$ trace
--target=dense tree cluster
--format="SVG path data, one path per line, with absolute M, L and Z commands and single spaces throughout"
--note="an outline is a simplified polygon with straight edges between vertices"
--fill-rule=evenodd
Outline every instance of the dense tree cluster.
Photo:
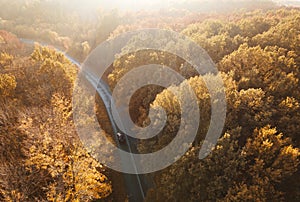
M 156 43 L 164 47 L 169 47 L 177 41 L 141 40 L 138 35 L 131 39 L 106 72 L 104 78 L 112 91 L 126 73 L 142 65 L 157 64 L 165 68 L 170 67 L 184 77 L 184 81 L 180 83 L 173 82 L 173 77 L 164 75 L 161 70 L 153 75 L 146 71 L 136 79 L 143 79 L 145 75 L 154 77 L 164 81 L 171 81 L 166 88 L 155 85 L 147 85 L 135 92 L 130 101 L 130 114 L 133 122 L 140 126 L 147 126 L 151 124 L 148 115 L 151 108 L 156 109 L 162 106 L 167 115 L 166 125 L 158 135 L 150 139 L 138 141 L 137 146 L 140 153 L 154 152 L 168 145 L 174 138 L 178 132 L 181 119 L 181 100 L 175 96 L 174 91 L 184 98 L 190 90 L 194 90 L 201 115 L 195 141 L 190 146 L 187 153 L 166 169 L 148 175 L 149 179 L 153 179 L 154 185 L 145 196 L 147 201 L 300 201 L 300 186 L 298 182 L 300 175 L 300 82 L 300 9 L 279 8 L 266 10 L 274 4 L 261 3 L 263 10 L 233 12 L 220 14 L 200 13 L 191 8 L 186 9 L 172 8 L 168 10 L 123 13 L 116 10 L 108 12 L 101 10 L 97 13 L 95 22 L 50 1 L 35 1 L 29 2 L 4 0 L 0 2 L 0 194 L 0 201 L 62 201 L 125 200 L 116 197 L 115 187 L 124 186 L 118 182 L 120 174 L 109 175 L 106 168 L 102 165 L 107 159 L 97 162 L 84 147 L 78 138 L 72 118 L 72 96 L 74 83 L 78 69 L 61 52 L 53 48 L 36 44 L 32 46 L 22 42 L 29 38 L 58 48 L 81 61 L 100 43 L 125 32 L 145 28 L 160 28 L 176 31 L 188 37 L 208 52 L 220 72 L 199 75 L 187 61 L 169 52 L 150 50 L 131 52 L 136 46 Z M 221 90 L 225 91 L 227 104 L 225 125 L 217 144 L 205 159 L 199 159 L 198 155 L 210 124 L 212 93 L 218 94 Z M 97 95 L 95 109 L 104 135 L 113 142 L 112 129 L 103 103 Z M 205 81 L 209 80 L 213 84 L 218 82 L 216 78 L 222 78 L 225 89 L 216 89 L 209 93 Z M 106 151 L 106 144 L 98 141 L 90 134 L 95 145 L 108 158 L 112 158 L 111 151 Z M 83 116 L 80 124 L 91 121 L 91 117 Z M 176 47 L 183 52 L 189 50 L 189 45 Z M 121 86 L 118 90 L 122 91 L 131 86 Z M 160 114 L 155 114 L 155 118 L 160 121 Z M 183 135 L 188 135 L 190 131 L 186 130 Z M 190 114 L 194 109 L 188 108 Z M 195 0 L 191 5 L 199 3 Z
M 174 201 L 180 198 L 184 198 L 190 201 L 226 201 L 253 200 L 266 201 L 299 200 L 299 187 L 295 179 L 299 178 L 299 69 L 298 27 L 299 10 L 280 9 L 265 12 L 259 11 L 244 14 L 242 17 L 233 15 L 229 20 L 219 19 L 210 19 L 188 25 L 182 32 L 204 48 L 216 63 L 224 82 L 227 101 L 227 115 L 224 131 L 224 135 L 209 157 L 204 160 L 199 160 L 197 156 L 210 123 L 210 96 L 203 80 L 208 79 L 214 82 L 215 75 L 196 76 L 189 65 L 184 63 L 182 59 L 169 54 L 151 50 L 132 53 L 116 60 L 108 77 L 108 81 L 112 89 L 125 74 L 136 67 L 146 64 L 159 64 L 171 67 L 185 77 L 196 94 L 201 114 L 197 137 L 190 151 L 175 164 L 164 170 L 151 175 L 155 182 L 155 187 L 148 192 L 147 201 Z M 148 140 L 139 141 L 139 151 L 143 153 L 153 152 L 161 149 L 168 145 L 178 132 L 181 118 L 180 102 L 171 91 L 178 91 L 183 98 L 187 90 L 183 83 L 177 87 L 171 86 L 165 90 L 158 86 L 153 85 L 147 86 L 137 91 L 131 99 L 130 107 L 133 120 L 139 125 L 146 126 L 150 124 L 148 117 L 150 107 L 154 108 L 161 106 L 166 110 L 168 118 L 166 126 L 157 136 Z M 127 50 L 142 42 L 137 37 L 128 44 Z M 164 77 L 157 76 L 163 80 L 171 80 Z M 169 46 L 162 41 L 162 46 Z M 161 118 L 158 114 L 157 119 Z
M 1 142 L 0 151 L 1 164 L 0 169 L 0 201 L 88 201 L 105 198 L 112 193 L 111 183 L 105 174 L 105 168 L 86 151 L 76 134 L 75 127 L 72 120 L 71 94 L 77 69 L 64 55 L 50 48 L 40 46 L 36 44 L 32 54 L 23 56 L 7 52 L 3 49 L 0 56 L 0 105 L 1 109 L 0 126 L 0 138 Z M 14 41 L 5 41 L 5 47 L 14 46 Z M 13 35 L 9 37 L 9 33 L 5 33 L 5 38 L 13 38 Z
M 190 78 L 188 81 L 193 88 L 198 98 L 199 107 L 202 115 L 196 141 L 187 154 L 173 165 L 153 175 L 156 187 L 149 191 L 147 201 L 158 201 L 162 200 L 173 201 L 179 198 L 191 201 L 299 201 L 299 187 L 295 179 L 299 179 L 299 107 L 299 66 L 298 31 L 299 27 L 297 22 L 299 11 L 295 10 L 281 10 L 264 13 L 251 13 L 243 18 L 232 22 L 208 21 L 198 24 L 190 25 L 183 33 L 189 36 L 205 48 L 210 54 L 221 72 L 226 91 L 227 103 L 227 115 L 223 136 L 210 155 L 205 160 L 199 160 L 197 155 L 201 147 L 201 143 L 209 125 L 210 97 L 201 79 L 212 75 Z M 139 148 L 141 152 L 153 152 L 166 146 L 175 136 L 180 122 L 180 103 L 168 89 L 157 95 L 151 107 L 163 106 L 168 115 L 167 125 L 157 138 L 140 142 Z M 179 85 L 177 89 L 183 94 L 187 91 Z M 169 87 L 171 91 L 175 87 Z M 147 120 L 143 124 L 148 125 Z

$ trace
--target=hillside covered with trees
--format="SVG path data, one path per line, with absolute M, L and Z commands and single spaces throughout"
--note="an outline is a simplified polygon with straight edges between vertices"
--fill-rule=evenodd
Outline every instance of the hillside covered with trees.
M 146 175 L 154 184 L 147 191 L 144 201 L 300 201 L 300 164 L 300 10 L 296 8 L 277 7 L 271 2 L 258 4 L 244 3 L 233 10 L 230 6 L 225 12 L 203 12 L 191 4 L 175 4 L 172 8 L 149 11 L 125 11 L 100 9 L 88 17 L 83 17 L 79 11 L 69 9 L 54 1 L 42 1 L 0 0 L 0 201 L 130 201 L 121 172 L 117 172 L 105 167 L 105 159 L 98 161 L 91 156 L 78 137 L 73 119 L 72 95 L 78 68 L 66 55 L 82 63 L 92 50 L 105 40 L 112 39 L 123 33 L 144 28 L 157 28 L 176 31 L 188 37 L 207 51 L 219 70 L 217 74 L 198 75 L 182 58 L 162 51 L 149 50 L 139 51 L 117 58 L 105 73 L 103 80 L 107 82 L 112 91 L 123 76 L 131 70 L 144 64 L 158 64 L 170 67 L 186 78 L 181 84 L 165 88 L 155 85 L 148 85 L 138 90 L 130 100 L 130 112 L 133 122 L 139 126 L 147 127 L 150 123 L 148 115 L 151 108 L 163 107 L 168 115 L 166 125 L 158 135 L 150 139 L 137 141 L 136 146 L 139 153 L 149 153 L 160 150 L 170 143 L 178 133 L 181 117 L 180 102 L 171 91 L 175 91 L 184 97 L 187 92 L 185 84 L 189 84 L 195 93 L 201 114 L 196 138 L 186 154 L 180 158 L 172 165 L 160 171 Z M 218 75 L 224 83 L 227 104 L 225 125 L 221 137 L 211 153 L 202 160 L 198 156 L 210 123 L 211 109 L 211 97 L 205 84 L 204 80 L 216 81 Z M 98 120 L 102 129 L 101 133 L 113 142 L 111 125 L 101 98 L 96 96 L 96 108 Z M 107 159 L 111 157 L 104 143 L 100 142 L 101 152 L 106 152 Z M 133 39 L 127 45 L 132 47 L 141 42 Z M 82 122 L 88 122 L 88 117 L 82 117 Z M 165 47 L 170 42 L 165 41 Z

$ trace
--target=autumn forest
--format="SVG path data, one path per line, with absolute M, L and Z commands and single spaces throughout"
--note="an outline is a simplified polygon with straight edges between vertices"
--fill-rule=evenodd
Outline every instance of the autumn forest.
M 184 86 L 188 84 L 195 93 L 200 113 L 199 124 L 196 137 L 186 153 L 169 166 L 156 172 L 141 175 L 143 191 L 143 201 L 205 201 L 300 201 L 300 8 L 281 6 L 269 1 L 244 1 L 225 7 L 222 3 L 212 11 L 197 9 L 197 1 L 193 4 L 176 3 L 172 8 L 135 10 L 109 9 L 100 6 L 92 12 L 83 11 L 67 7 L 57 1 L 37 0 L 33 1 L 11 0 L 0 0 L 0 201 L 135 201 L 135 192 L 130 192 L 130 176 L 109 168 L 105 162 L 113 158 L 110 150 L 104 142 L 95 142 L 105 158 L 99 160 L 84 146 L 77 133 L 73 118 L 72 96 L 75 80 L 79 71 L 77 62 L 82 64 L 88 56 L 98 45 L 107 40 L 111 40 L 124 33 L 145 28 L 156 28 L 174 31 L 188 37 L 207 52 L 218 69 L 217 75 L 223 80 L 226 98 L 226 117 L 221 137 L 205 159 L 199 159 L 198 155 L 209 128 L 211 117 L 211 97 L 204 80 L 217 83 L 215 74 L 199 75 L 192 67 L 181 58 L 166 52 L 151 50 L 138 51 L 118 58 L 107 69 L 102 79 L 112 91 L 126 73 L 139 66 L 147 64 L 158 64 L 169 67 L 184 76 L 185 80 L 180 85 L 172 85 L 166 88 L 156 85 L 148 85 L 138 90 L 131 99 L 129 108 L 132 121 L 141 128 L 151 124 L 148 115 L 151 108 L 163 107 L 167 115 L 166 125 L 155 137 L 135 141 L 133 146 L 137 153 L 151 153 L 166 147 L 175 137 L 179 128 L 181 117 L 180 102 L 171 91 L 175 91 L 185 98 L 187 91 Z M 101 134 L 114 144 L 117 145 L 110 119 L 104 102 L 99 95 L 95 95 L 95 110 L 101 129 Z M 128 42 L 128 47 L 133 47 L 142 42 L 133 39 Z M 81 119 L 82 124 L 91 120 L 83 115 Z M 152 162 L 142 162 L 146 165 Z M 185 130 L 186 135 L 191 131 Z

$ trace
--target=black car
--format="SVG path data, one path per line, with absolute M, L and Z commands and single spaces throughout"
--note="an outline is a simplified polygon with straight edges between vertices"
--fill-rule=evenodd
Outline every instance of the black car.
M 122 133 L 118 132 L 117 135 L 118 140 L 120 143 L 124 143 L 125 141 L 125 135 Z

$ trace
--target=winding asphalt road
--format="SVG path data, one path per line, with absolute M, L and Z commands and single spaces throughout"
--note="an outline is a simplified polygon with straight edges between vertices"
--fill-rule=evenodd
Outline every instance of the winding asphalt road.
M 135 146 L 134 139 L 129 137 L 125 135 L 126 144 L 124 143 L 120 144 L 117 137 L 117 133 L 120 132 L 116 125 L 112 115 L 112 110 L 111 106 L 112 98 L 111 93 L 107 84 L 103 80 L 97 81 L 100 80 L 90 73 L 85 71 L 85 76 L 87 80 L 91 83 L 96 90 L 99 95 L 102 99 L 104 104 L 112 126 L 115 140 L 119 148 L 128 152 L 132 154 L 138 152 Z M 130 202 L 139 202 L 144 201 L 146 188 L 149 183 L 145 182 L 147 181 L 145 177 L 141 175 L 135 174 L 128 174 L 124 173 L 123 175 L 125 180 L 128 197 Z M 122 159 L 122 155 L 120 155 L 121 161 L 121 166 L 125 166 L 130 163 L 133 167 L 137 173 L 136 163 L 132 155 L 129 163 L 127 158 Z
M 112 99 L 112 95 L 108 86 L 105 81 L 101 80 L 89 72 L 84 72 L 85 77 L 93 86 L 103 101 L 112 126 L 114 138 L 119 148 L 126 151 L 130 153 L 137 153 L 136 142 L 133 138 L 131 138 L 125 135 L 126 144 L 120 144 L 117 137 L 117 133 L 120 132 L 113 118 L 112 113 L 111 105 Z M 151 186 L 147 179 L 143 175 L 135 174 L 130 174 L 122 173 L 125 181 L 128 198 L 130 202 L 140 202 L 144 201 L 145 196 L 147 189 Z M 137 172 L 136 164 L 132 154 L 131 157 L 130 162 L 128 162 L 128 159 L 122 159 L 122 155 L 120 155 L 121 163 L 120 161 L 121 166 L 125 166 L 129 164 L 135 168 L 136 174 Z M 82 65 L 64 52 L 56 48 L 53 48 L 57 51 L 62 53 L 74 64 L 80 69 Z M 33 40 L 20 38 L 20 41 L 26 44 L 30 44 L 31 45 L 35 43 Z M 43 46 L 50 46 L 44 43 L 39 43 Z

